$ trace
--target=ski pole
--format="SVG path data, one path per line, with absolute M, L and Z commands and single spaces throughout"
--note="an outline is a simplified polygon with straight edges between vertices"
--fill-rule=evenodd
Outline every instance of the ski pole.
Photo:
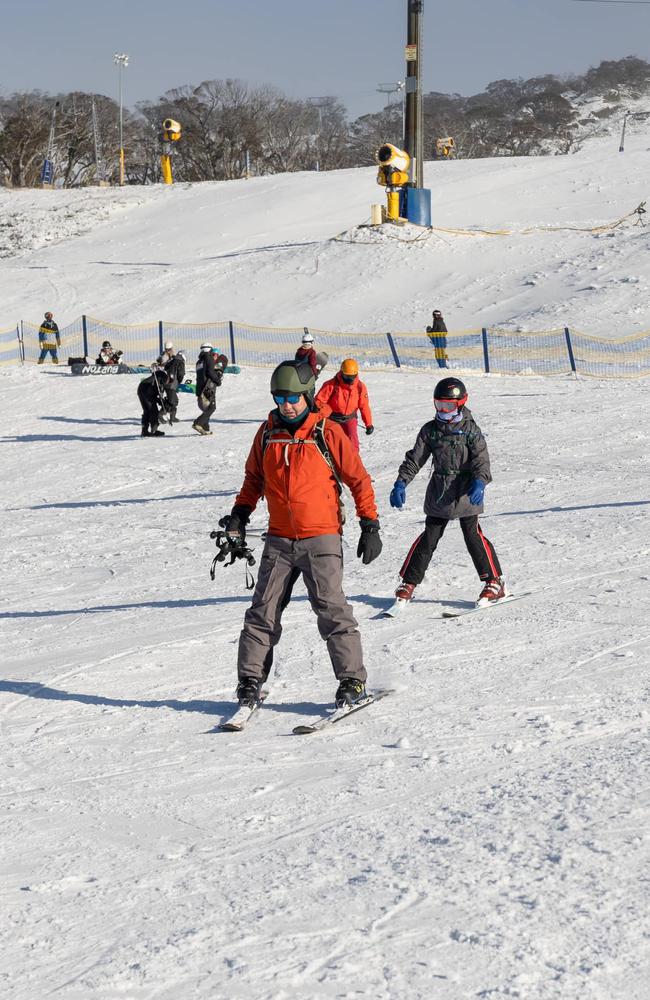
M 152 372 L 157 390 L 163 413 L 166 418 L 170 414 L 165 405 L 164 397 L 159 384 L 156 372 L 156 370 L 152 368 Z M 171 430 L 173 426 L 171 422 L 171 418 L 169 418 L 169 424 Z

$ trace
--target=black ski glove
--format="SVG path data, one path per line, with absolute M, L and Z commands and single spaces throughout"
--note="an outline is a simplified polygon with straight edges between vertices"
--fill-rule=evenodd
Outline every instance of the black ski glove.
M 357 551 L 357 556 L 362 559 L 364 565 L 368 565 L 379 556 L 382 550 L 382 542 L 379 534 L 380 526 L 379 521 L 366 518 L 360 518 L 361 534 L 358 544 Z
M 246 535 L 246 527 L 249 521 L 251 513 L 251 509 L 244 505 L 235 505 L 230 514 L 220 519 L 219 524 L 225 531 L 227 535 L 233 539 L 238 536 L 238 540 L 243 545 Z
M 374 426 L 372 425 L 368 425 L 365 431 L 366 435 L 371 435 L 374 431 Z

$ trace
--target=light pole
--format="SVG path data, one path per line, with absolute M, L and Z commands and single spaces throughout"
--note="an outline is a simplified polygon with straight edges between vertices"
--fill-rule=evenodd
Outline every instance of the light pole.
M 114 53 L 114 63 L 118 66 L 119 86 L 119 185 L 123 187 L 125 178 L 124 159 L 123 136 L 123 69 L 128 68 L 129 56 L 125 53 Z

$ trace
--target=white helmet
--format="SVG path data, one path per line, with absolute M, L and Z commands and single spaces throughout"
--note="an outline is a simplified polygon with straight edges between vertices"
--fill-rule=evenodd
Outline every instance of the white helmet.
M 314 340 L 313 336 L 309 333 L 305 332 L 302 338 L 302 343 L 305 344 L 313 344 Z
M 164 347 L 165 351 L 173 349 L 174 346 L 172 341 L 167 341 L 164 343 Z
M 200 350 L 203 351 L 208 351 L 212 350 L 212 346 L 210 343 L 206 342 L 201 345 Z

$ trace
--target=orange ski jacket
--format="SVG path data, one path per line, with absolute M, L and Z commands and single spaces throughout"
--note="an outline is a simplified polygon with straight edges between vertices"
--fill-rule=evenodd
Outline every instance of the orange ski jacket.
M 340 491 L 334 474 L 316 441 L 314 434 L 317 424 L 322 423 L 324 440 L 339 478 L 351 490 L 358 518 L 378 519 L 378 514 L 370 477 L 361 460 L 344 431 L 318 412 L 310 413 L 305 421 L 293 434 L 279 422 L 276 412 L 272 411 L 257 431 L 246 462 L 244 483 L 234 505 L 255 509 L 261 497 L 265 496 L 269 512 L 269 534 L 297 540 L 321 535 L 342 533 L 342 518 L 339 501 Z
M 365 426 L 367 427 L 373 424 L 367 389 L 364 383 L 357 377 L 350 386 L 343 381 L 339 371 L 336 376 L 323 384 L 316 397 L 316 404 L 321 407 L 325 404 L 330 407 L 334 418 L 338 415 L 351 420 L 359 410 Z

